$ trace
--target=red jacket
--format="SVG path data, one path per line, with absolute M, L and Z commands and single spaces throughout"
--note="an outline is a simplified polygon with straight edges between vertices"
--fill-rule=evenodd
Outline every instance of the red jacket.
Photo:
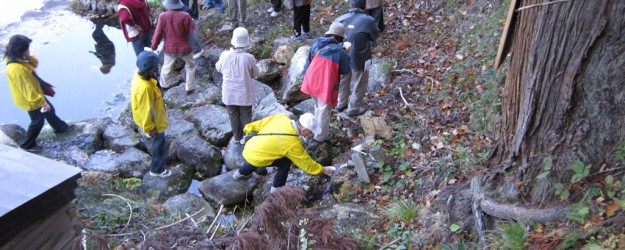
M 152 50 L 156 50 L 161 41 L 164 39 L 163 52 L 168 53 L 192 53 L 192 47 L 189 39 L 195 28 L 195 24 L 191 16 L 186 12 L 179 10 L 168 10 L 159 14 L 157 26 L 153 38 L 151 48 Z
M 349 57 L 342 45 L 338 45 L 332 37 L 320 37 L 311 47 L 303 73 L 304 77 L 301 89 L 302 92 L 319 99 L 319 100 L 328 105 L 335 106 L 337 105 L 340 80 L 340 76 L 348 73 L 350 69 L 349 64 Z
M 128 11 L 124 9 L 119 9 L 117 14 L 122 24 L 122 29 L 124 36 L 128 42 L 136 41 L 140 37 L 147 33 L 151 33 L 153 29 L 152 23 L 150 19 L 150 9 L 145 0 L 121 0 L 117 3 L 128 7 L 132 13 L 128 13 Z M 133 38 L 129 38 L 126 28 L 123 24 L 127 24 L 131 26 L 138 24 L 143 29 L 142 33 L 138 36 Z

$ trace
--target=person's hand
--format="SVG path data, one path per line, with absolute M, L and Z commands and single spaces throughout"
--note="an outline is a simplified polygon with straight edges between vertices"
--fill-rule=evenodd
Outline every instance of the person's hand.
M 45 103 L 42 105 L 41 112 L 43 113 L 47 112 L 51 110 L 51 106 L 47 103 Z
M 150 138 L 154 137 L 157 133 L 155 129 L 154 129 L 150 131 L 146 133 L 145 133 L 148 138 Z
M 330 176 L 332 176 L 336 170 L 336 168 L 332 166 L 324 166 L 324 168 L 322 172 L 323 172 L 323 174 Z
M 349 42 L 345 42 L 344 41 L 343 46 L 345 49 L 348 54 L 350 50 L 351 50 L 352 46 L 353 45 Z

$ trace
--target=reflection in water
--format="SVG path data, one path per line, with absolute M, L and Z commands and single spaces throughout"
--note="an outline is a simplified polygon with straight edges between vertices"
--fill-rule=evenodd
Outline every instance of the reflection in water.
M 96 26 L 92 36 L 96 43 L 95 46 L 95 51 L 88 51 L 94 54 L 101 61 L 102 65 L 99 70 L 104 74 L 108 74 L 113 66 L 115 65 L 115 47 L 113 43 L 106 35 L 103 30 L 103 28 L 105 25 L 104 23 L 92 20 Z

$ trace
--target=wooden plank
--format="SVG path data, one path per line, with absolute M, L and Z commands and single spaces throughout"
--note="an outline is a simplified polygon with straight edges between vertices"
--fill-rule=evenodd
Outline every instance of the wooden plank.
M 352 153 L 352 162 L 353 162 L 360 181 L 364 183 L 370 183 L 370 179 L 366 170 L 366 167 L 362 158 L 361 154 L 356 152 L 357 153 Z
M 502 64 L 504 59 L 506 58 L 509 51 L 514 33 L 514 26 L 516 18 L 516 13 L 515 11 L 520 3 L 520 1 L 515 0 L 511 0 L 511 4 L 508 13 L 500 41 L 495 62 L 494 69 L 498 69 L 501 64 Z

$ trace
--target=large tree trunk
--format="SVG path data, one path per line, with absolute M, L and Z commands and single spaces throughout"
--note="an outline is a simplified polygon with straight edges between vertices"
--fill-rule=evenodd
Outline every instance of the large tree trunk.
M 571 166 L 576 159 L 592 166 L 590 173 L 598 171 L 602 166 L 620 164 L 614 158 L 616 148 L 625 138 L 625 119 L 624 115 L 625 87 L 625 0 L 586 0 L 552 1 L 548 4 L 541 0 L 522 0 L 518 12 L 511 49 L 512 53 L 509 70 L 502 95 L 502 119 L 498 132 L 497 147 L 491 160 L 491 178 L 495 178 L 495 185 L 504 197 L 516 200 L 523 199 L 534 203 L 553 198 L 553 184 L 558 183 L 568 184 L 572 175 Z M 543 160 L 548 157 L 553 159 L 553 170 L 547 178 L 537 180 L 536 175 L 543 171 Z

